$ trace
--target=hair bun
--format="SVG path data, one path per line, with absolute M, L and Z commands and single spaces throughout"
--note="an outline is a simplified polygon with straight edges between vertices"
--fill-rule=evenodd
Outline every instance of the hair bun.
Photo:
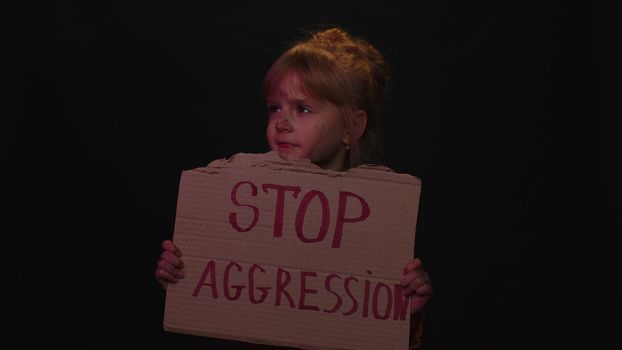
M 343 30 L 339 28 L 331 28 L 316 33 L 313 37 L 313 39 L 326 43 L 341 43 L 352 42 L 352 38 Z

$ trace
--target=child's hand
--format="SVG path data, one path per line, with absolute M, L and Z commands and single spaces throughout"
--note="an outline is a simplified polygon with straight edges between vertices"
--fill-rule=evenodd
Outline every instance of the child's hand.
M 404 296 L 411 297 L 411 314 L 421 311 L 427 302 L 432 297 L 433 290 L 430 279 L 427 272 L 423 269 L 421 260 L 417 258 L 407 264 L 404 269 L 404 274 L 400 281 L 401 286 L 404 288 Z
M 166 289 L 169 283 L 177 283 L 179 279 L 183 278 L 185 276 L 183 271 L 184 263 L 180 258 L 181 256 L 181 252 L 177 246 L 170 240 L 165 240 L 162 244 L 163 251 L 157 264 L 157 267 L 155 273 L 155 277 L 162 287 L 162 288 Z

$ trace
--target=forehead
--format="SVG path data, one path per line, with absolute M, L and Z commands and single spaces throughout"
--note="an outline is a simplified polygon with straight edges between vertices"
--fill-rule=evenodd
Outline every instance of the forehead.
M 270 88 L 268 94 L 268 98 L 282 98 L 311 99 L 315 99 L 308 88 L 299 77 L 297 73 L 291 72 L 287 72 L 273 83 Z

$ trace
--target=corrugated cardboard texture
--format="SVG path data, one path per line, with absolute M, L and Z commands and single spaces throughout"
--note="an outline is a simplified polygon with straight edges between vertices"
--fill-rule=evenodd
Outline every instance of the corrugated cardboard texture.
M 186 276 L 180 283 L 168 286 L 163 327 L 168 331 L 308 349 L 407 349 L 409 333 L 409 310 L 398 286 L 405 264 L 412 259 L 421 182 L 414 176 L 396 173 L 383 166 L 363 166 L 344 172 L 325 171 L 308 162 L 286 162 L 271 152 L 264 154 L 237 154 L 231 158 L 213 161 L 206 167 L 182 172 L 173 240 L 182 250 Z

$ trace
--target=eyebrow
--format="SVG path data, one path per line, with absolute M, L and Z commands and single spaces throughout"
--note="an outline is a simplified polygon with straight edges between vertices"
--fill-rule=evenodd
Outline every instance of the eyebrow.
M 314 100 L 312 99 L 291 99 L 293 100 L 288 100 L 289 103 L 296 104 L 314 104 L 318 103 Z
M 300 104 L 311 105 L 315 105 L 319 104 L 319 101 L 315 99 L 311 98 L 303 99 L 295 98 L 297 99 L 290 99 L 286 97 L 285 99 L 287 104 Z M 270 97 L 266 98 L 266 103 L 278 104 L 279 103 L 278 98 L 277 98 Z
M 302 91 L 298 89 L 295 89 L 291 91 L 294 94 L 291 95 L 286 91 L 282 89 L 278 89 L 275 91 L 273 91 L 267 95 L 266 99 L 265 99 L 267 103 L 271 103 L 278 104 L 280 99 L 284 99 L 288 104 L 300 104 L 311 105 L 316 107 L 322 103 L 322 101 L 317 99 Z M 294 99 L 292 95 L 304 96 L 306 98 L 295 98 Z

